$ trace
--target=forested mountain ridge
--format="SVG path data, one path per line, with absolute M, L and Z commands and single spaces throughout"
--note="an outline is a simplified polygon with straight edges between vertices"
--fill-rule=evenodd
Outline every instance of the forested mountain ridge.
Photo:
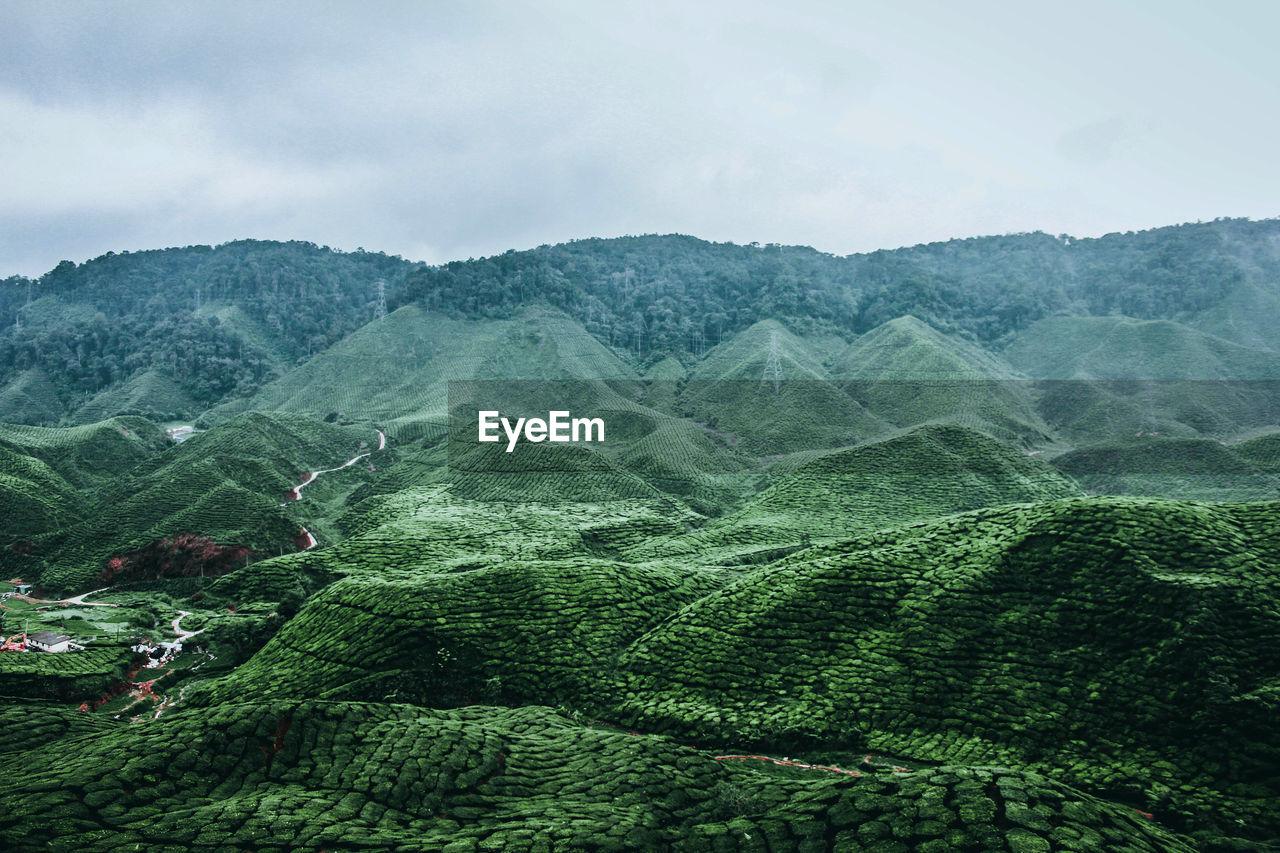
M 1255 288 L 1272 297 L 1280 296 L 1280 220 L 1252 221 L 1238 218 L 1082 239 L 1036 233 L 973 238 L 839 257 L 800 247 L 717 244 L 679 235 L 591 239 L 414 270 L 399 299 L 470 316 L 504 316 L 528 300 L 543 299 L 571 314 L 606 344 L 631 348 L 641 359 L 661 351 L 697 352 L 762 319 L 781 319 L 800 329 L 820 327 L 855 336 L 902 315 L 915 315 L 946 331 L 959 331 L 988 345 L 1001 346 L 1012 333 L 1049 314 L 1124 314 L 1143 319 L 1169 319 L 1192 324 L 1241 290 Z
M 382 279 L 393 292 L 414 264 L 382 253 L 341 253 L 307 243 L 245 240 L 219 245 L 108 254 L 79 265 L 65 261 L 35 281 L 15 276 L 0 282 L 0 381 L 9 383 L 31 371 L 50 380 L 64 410 L 73 411 L 93 395 L 155 370 L 190 399 L 184 411 L 147 410 L 136 412 L 161 417 L 189 416 L 221 400 L 248 395 L 268 378 L 330 346 L 374 317 L 377 299 L 376 280 Z M 48 418 L 19 418 L 6 411 L 2 419 L 41 422 Z
M 10 276 L 0 285 L 0 419 L 42 424 L 92 420 L 117 413 L 189 418 L 216 404 L 249 397 L 266 382 L 317 355 L 378 315 L 377 279 L 384 280 L 387 310 L 414 303 L 431 312 L 464 319 L 509 318 L 526 306 L 550 305 L 580 322 L 590 334 L 642 368 L 669 355 L 695 359 L 730 336 L 768 318 L 799 332 L 853 338 L 898 317 L 910 315 L 998 352 L 1021 330 L 1046 317 L 1117 315 L 1175 321 L 1252 348 L 1280 349 L 1280 331 L 1269 320 L 1280 307 L 1280 220 L 1225 219 L 1086 239 L 1036 233 L 963 239 L 841 257 L 802 247 L 713 243 L 682 235 L 589 239 L 430 267 L 370 251 L 343 253 L 301 242 L 239 241 L 225 244 L 105 255 L 79 265 L 65 261 L 36 280 Z

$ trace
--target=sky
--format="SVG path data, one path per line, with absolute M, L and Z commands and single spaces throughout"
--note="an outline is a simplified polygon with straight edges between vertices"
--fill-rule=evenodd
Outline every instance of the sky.
M 305 240 L 343 250 L 362 248 L 435 263 L 587 237 L 677 232 L 717 241 L 801 244 L 840 255 L 966 236 L 1033 231 L 1086 236 L 1222 217 L 1280 216 L 1280 55 L 1271 40 L 1280 27 L 1280 2 L 854 2 L 423 2 L 8 2 L 0 5 L 0 275 L 40 275 L 65 258 L 78 262 L 106 253 L 254 238 Z

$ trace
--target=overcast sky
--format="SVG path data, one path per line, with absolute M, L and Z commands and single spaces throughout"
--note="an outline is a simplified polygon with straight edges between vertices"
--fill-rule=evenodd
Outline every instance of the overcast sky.
M 1280 50 L 1280 2 L 799 2 L 563 3 L 59 3 L 9 1 L 0 6 L 0 274 L 40 274 L 59 262 L 118 251 L 254 238 L 307 240 L 347 250 L 362 247 L 435 263 L 588 236 L 681 232 L 716 241 L 802 243 L 837 255 L 963 236 L 1038 230 L 1084 236 L 1227 216 L 1280 216 Z

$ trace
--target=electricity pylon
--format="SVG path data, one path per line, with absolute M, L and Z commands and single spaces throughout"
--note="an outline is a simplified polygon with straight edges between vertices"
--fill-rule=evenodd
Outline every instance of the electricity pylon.
M 764 372 L 761 382 L 762 385 L 772 381 L 775 393 L 778 393 L 782 379 L 782 372 L 778 344 L 778 331 L 772 330 L 770 336 L 769 350 Z

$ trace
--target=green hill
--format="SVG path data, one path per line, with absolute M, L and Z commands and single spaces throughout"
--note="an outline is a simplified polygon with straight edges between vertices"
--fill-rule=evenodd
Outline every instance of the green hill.
M 159 453 L 166 441 L 157 425 L 138 417 L 122 417 L 66 430 L 0 423 L 0 566 L 28 561 L 32 557 L 21 553 L 29 550 L 35 540 L 82 520 L 93 506 L 92 493 L 121 478 L 130 468 Z
M 898 317 L 851 342 L 832 367 L 842 389 L 871 412 L 899 427 L 935 422 L 957 423 L 1023 444 L 1038 444 L 1049 440 L 1050 428 L 1038 416 L 1030 385 L 999 358 L 971 342 L 943 334 L 913 317 Z
M 716 347 L 696 366 L 676 402 L 677 412 L 713 429 L 720 440 L 749 454 L 760 456 L 803 450 L 844 446 L 885 431 L 888 425 L 867 411 L 830 381 L 819 351 L 775 321 L 761 321 Z
M 1125 494 L 1201 500 L 1237 501 L 1280 500 L 1280 470 L 1266 464 L 1265 446 L 1274 442 L 1257 439 L 1253 443 L 1231 446 L 1210 439 L 1176 438 L 1144 435 L 1110 443 L 1089 446 L 1057 456 L 1051 463 L 1074 479 L 1090 494 Z M 1250 457 L 1256 454 L 1260 457 L 1257 463 Z
M 1231 450 L 1238 456 L 1245 459 L 1262 470 L 1272 473 L 1280 473 L 1280 431 L 1272 431 L 1239 442 L 1231 446 Z
M 1077 488 L 1052 467 L 983 434 L 955 425 L 929 425 L 886 439 L 822 455 L 804 463 L 735 512 L 686 537 L 644 545 L 639 553 L 681 553 L 727 555 L 761 549 L 767 556 L 780 547 L 793 547 L 982 507 L 1060 498 L 1080 494 Z
M 121 383 L 105 389 L 76 410 L 72 419 L 80 423 L 94 422 L 118 414 L 138 415 L 158 421 L 172 420 L 191 416 L 199 411 L 197 403 L 170 378 L 157 370 L 151 369 L 139 373 Z
M 993 762 L 1028 767 L 1093 790 L 1117 793 L 1176 826 L 1268 840 L 1277 838 L 1277 730 L 1262 721 L 1278 707 L 1280 624 L 1274 605 L 1280 582 L 1275 503 L 1230 507 L 1114 499 L 1058 502 L 977 512 L 804 552 L 753 573 L 684 609 L 629 647 L 620 659 L 622 704 L 613 709 L 623 724 L 686 738 L 769 744 L 792 750 L 807 742 L 947 762 Z
M 81 516 L 84 510 L 84 502 L 71 485 L 44 462 L 34 457 L 18 453 L 0 445 L 0 543 L 7 546 L 68 524 Z
M 348 702 L 229 704 L 207 714 L 174 714 L 143 726 L 65 739 L 57 762 L 40 762 L 33 753 L 3 753 L 10 771 L 0 799 L 0 832 L 31 850 L 53 846 L 89 852 L 122 848 L 211 850 L 230 845 L 255 849 L 554 850 L 864 849 L 869 844 L 887 850 L 1049 850 L 1051 840 L 1124 853 L 1189 853 L 1191 847 L 1130 809 L 1103 801 L 1036 775 L 997 768 L 941 767 L 907 775 L 884 772 L 855 777 L 825 771 L 757 772 L 688 745 L 579 723 L 543 707 L 439 709 Z
M 58 422 L 65 412 L 65 406 L 57 389 L 41 368 L 31 368 L 17 375 L 0 387 L 0 411 L 3 415 L 2 421 L 21 424 L 53 424 Z
M 1280 333 L 1273 318 L 1280 315 L 1280 294 L 1260 283 L 1246 281 L 1231 289 L 1222 300 L 1197 317 L 1193 325 L 1200 330 L 1250 348 L 1280 350 Z
M 688 371 L 681 362 L 672 356 L 669 355 L 651 365 L 645 372 L 644 379 L 671 382 L 684 378 Z
M 757 323 L 710 350 L 696 366 L 689 377 L 693 380 L 714 381 L 735 380 L 760 382 L 765 373 L 771 350 L 776 349 L 781 369 L 780 378 L 786 380 L 829 380 L 820 352 L 775 320 L 765 320 Z
M 1078 444 L 1112 441 L 1142 432 L 1194 438 L 1198 436 L 1231 437 L 1248 430 L 1274 423 L 1274 412 L 1280 409 L 1280 353 L 1250 349 L 1168 321 L 1137 321 L 1123 317 L 1075 318 L 1059 317 L 1041 321 L 1017 336 L 1005 353 L 1012 365 L 1042 380 L 1040 411 L 1046 421 Z
M 382 423 L 392 437 L 405 440 L 444 432 L 449 381 L 487 379 L 636 379 L 634 371 L 572 321 L 559 314 L 531 309 L 513 320 L 494 321 L 459 320 L 425 312 L 419 306 L 407 306 L 388 315 L 384 321 L 367 324 L 347 338 L 259 391 L 253 398 L 218 408 L 202 420 L 212 424 L 244 409 L 297 412 L 323 418 L 334 411 L 344 418 Z
M 155 548 L 178 550 L 177 537 L 195 537 L 232 550 L 244 548 L 243 557 L 293 550 L 308 505 L 286 506 L 289 489 L 304 479 L 307 471 L 339 465 L 358 452 L 376 447 L 377 437 L 372 429 L 326 424 L 294 415 L 249 413 L 141 461 L 87 498 L 76 522 L 35 537 L 35 548 L 0 554 L 0 567 L 53 590 L 78 589 L 95 582 L 113 557 L 119 557 L 139 568 L 157 561 L 156 571 L 164 570 Z M 84 426 L 70 430 L 44 430 L 52 434 L 90 430 Z
M 867 752 L 901 757 L 903 762 L 1018 766 L 1155 815 L 1160 824 L 1207 838 L 1238 834 L 1261 842 L 1276 836 L 1274 765 L 1280 745 L 1266 719 L 1276 706 L 1280 629 L 1273 603 L 1280 583 L 1275 504 L 1226 506 L 1133 499 L 1076 499 L 980 510 L 813 548 L 753 571 L 700 568 L 696 561 L 646 566 L 572 555 L 578 535 L 562 510 L 531 539 L 516 529 L 488 533 L 476 514 L 493 505 L 460 503 L 425 494 L 405 520 L 367 529 L 333 549 L 259 563 L 218 582 L 229 590 L 276 565 L 336 576 L 253 659 L 226 678 L 188 690 L 188 700 L 214 714 L 234 701 L 294 702 L 311 699 L 409 702 L 436 708 L 473 703 L 551 703 L 594 719 L 731 753 L 762 752 L 855 766 Z M 508 517 L 531 526 L 539 510 Z M 528 557 L 510 558 L 525 540 Z
M 915 317 L 905 316 L 891 320 L 859 337 L 847 346 L 831 367 L 831 374 L 840 378 L 870 380 L 1006 379 L 1017 378 L 1017 374 L 997 357 L 977 345 L 956 337 L 945 335 Z
M 0 447 L 22 456 L 29 456 L 44 463 L 74 488 L 81 489 L 100 486 L 113 480 L 163 449 L 166 440 L 158 426 L 144 418 L 124 416 L 72 428 L 51 428 L 6 424 L 0 424 Z
M 74 428 L 0 424 L 0 595 L 34 581 L 37 596 L 0 599 L 0 638 L 54 629 L 86 646 L 61 655 L 0 650 L 0 850 L 445 850 L 703 850 L 1046 853 L 1280 851 L 1280 326 L 1280 221 L 1225 220 L 1078 240 L 1037 233 L 957 240 L 841 257 L 801 247 L 718 244 L 676 234 L 588 240 L 430 266 L 381 255 L 261 241 L 116 254 L 0 282 L 0 420 Z M 602 418 L 603 441 L 477 442 L 478 411 Z M 175 445 L 153 421 L 178 415 L 204 429 Z M 181 653 L 144 658 L 136 646 L 177 640 Z
M 1101 317 L 1055 317 L 1042 320 L 1017 335 L 1004 353 L 1010 364 L 1027 375 L 1039 379 L 1164 380 L 1280 380 L 1280 353 L 1254 350 L 1168 320 L 1142 321 L 1120 316 Z

